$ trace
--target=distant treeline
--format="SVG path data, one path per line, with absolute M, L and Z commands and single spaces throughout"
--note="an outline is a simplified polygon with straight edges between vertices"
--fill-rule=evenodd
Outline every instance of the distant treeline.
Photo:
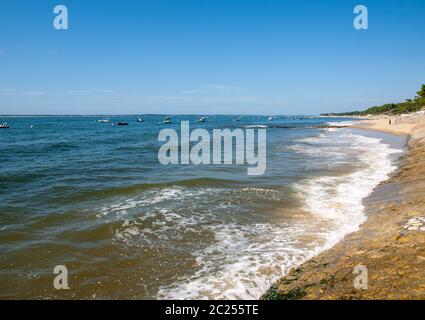
M 322 116 L 354 116 L 377 115 L 383 115 L 381 114 L 390 115 L 397 115 L 407 113 L 415 112 L 425 108 L 425 85 L 422 85 L 421 91 L 417 92 L 417 96 L 413 99 L 408 99 L 404 102 L 400 103 L 391 103 L 380 106 L 375 106 L 368 109 L 364 111 L 358 111 L 343 113 L 332 113 L 322 114 Z

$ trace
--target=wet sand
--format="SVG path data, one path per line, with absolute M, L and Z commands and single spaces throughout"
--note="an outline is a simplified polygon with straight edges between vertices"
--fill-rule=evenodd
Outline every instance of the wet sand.
M 361 227 L 359 231 L 351 234 L 333 248 L 308 261 L 280 280 L 264 295 L 263 299 L 321 299 L 325 300 L 336 299 L 425 299 L 425 198 L 423 194 L 425 187 L 425 116 L 419 113 L 408 117 L 391 118 L 391 126 L 387 117 L 363 121 L 355 127 L 381 131 L 398 135 L 409 135 L 409 150 L 402 160 L 400 168 L 392 178 L 378 187 L 371 196 L 365 199 L 368 219 Z M 359 265 L 367 268 L 368 289 L 356 289 L 354 283 L 356 276 L 354 269 Z

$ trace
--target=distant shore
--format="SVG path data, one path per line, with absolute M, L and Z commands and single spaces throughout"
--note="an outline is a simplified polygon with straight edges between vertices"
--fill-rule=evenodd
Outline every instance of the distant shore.
M 385 183 L 381 184 L 365 202 L 368 219 L 361 227 L 359 231 L 349 235 L 341 242 L 331 249 L 308 261 L 292 271 L 273 285 L 263 297 L 263 299 L 287 300 L 296 299 L 326 299 L 425 299 L 425 278 L 424 274 L 425 258 L 425 199 L 423 193 L 425 189 L 425 116 L 422 112 L 409 115 L 389 117 L 375 117 L 360 121 L 354 127 L 363 129 L 380 131 L 397 135 L 407 135 L 409 148 L 397 173 Z M 365 266 L 368 271 L 368 289 L 356 289 L 353 282 L 356 276 L 353 272 L 356 266 Z

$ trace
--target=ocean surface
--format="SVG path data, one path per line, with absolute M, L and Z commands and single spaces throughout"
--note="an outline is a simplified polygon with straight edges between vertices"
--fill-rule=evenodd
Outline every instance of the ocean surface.
M 362 200 L 395 170 L 405 144 L 404 138 L 349 128 L 352 119 L 331 119 L 315 117 L 276 117 L 270 122 L 266 116 L 209 116 L 204 124 L 196 122 L 199 116 L 172 116 L 173 124 L 163 125 L 161 115 L 144 115 L 144 122 L 137 122 L 137 116 L 109 116 L 109 124 L 96 121 L 107 117 L 0 117 L 0 123 L 7 122 L 11 129 L 0 129 L 0 298 L 144 299 L 255 299 L 260 297 L 272 283 L 295 266 L 337 243 L 348 233 L 355 231 L 366 218 Z M 179 130 L 181 120 L 190 121 L 191 129 L 250 128 L 267 128 L 267 172 L 262 176 L 248 176 L 246 165 L 180 165 L 164 166 L 158 162 L 158 132 L 167 127 Z M 53 267 L 64 264 L 68 269 L 70 290 L 57 291 L 53 287 Z M 347 128 L 328 128 L 330 122 Z M 120 121 L 127 121 L 129 126 L 115 125 Z

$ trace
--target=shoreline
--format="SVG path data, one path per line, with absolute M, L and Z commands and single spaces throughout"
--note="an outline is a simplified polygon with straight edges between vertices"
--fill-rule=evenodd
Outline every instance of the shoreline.
M 408 150 L 402 159 L 402 163 L 395 173 L 386 181 L 381 183 L 365 201 L 367 220 L 360 227 L 359 231 L 350 234 L 332 248 L 307 261 L 300 266 L 291 270 L 288 274 L 279 280 L 263 295 L 262 299 L 275 300 L 294 300 L 303 299 L 307 300 L 362 299 L 368 300 L 381 299 L 425 299 L 425 279 L 423 275 L 425 264 L 425 203 L 422 192 L 425 188 L 425 116 L 415 114 L 404 118 L 392 119 L 391 126 L 387 117 L 359 121 L 353 128 L 384 132 L 396 135 L 408 136 Z M 353 270 L 358 266 L 366 266 L 368 273 L 368 289 L 356 289 L 353 284 L 356 277 Z

